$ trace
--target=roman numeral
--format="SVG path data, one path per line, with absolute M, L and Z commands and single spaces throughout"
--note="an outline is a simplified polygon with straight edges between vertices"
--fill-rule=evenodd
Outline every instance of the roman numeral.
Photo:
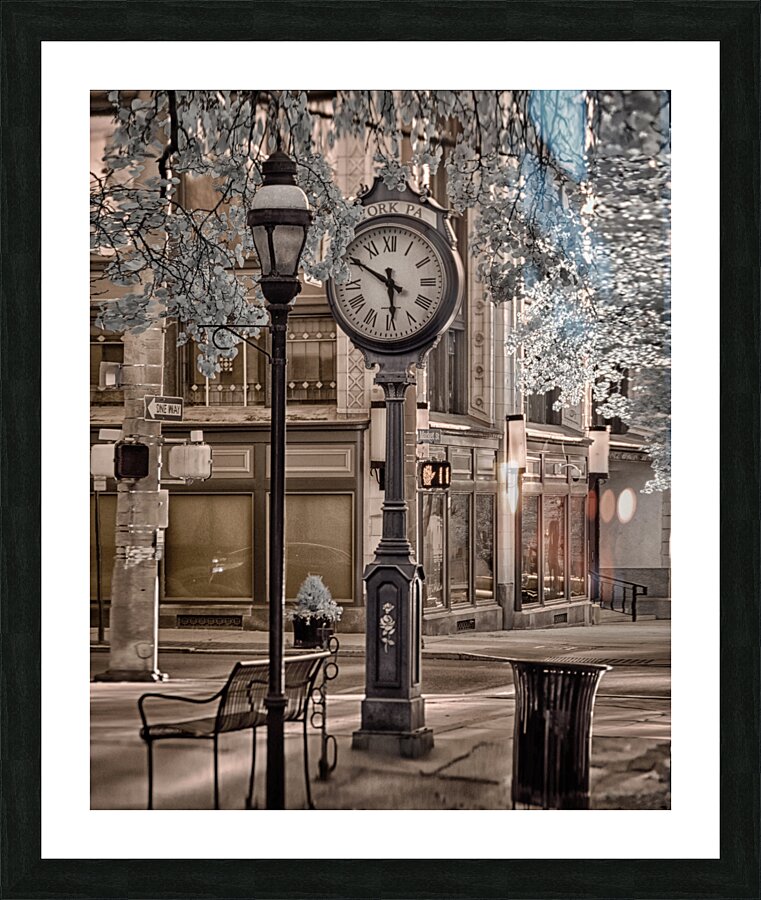
M 380 254 L 374 242 L 370 240 L 369 244 L 364 245 L 364 248 L 368 253 L 371 259 Z
M 361 290 L 360 280 L 358 279 L 351 281 L 347 282 L 346 286 L 346 290 Z
M 354 297 L 348 300 L 348 305 L 355 313 L 360 311 L 366 303 L 362 294 L 359 294 Z
M 412 315 L 409 311 L 405 311 L 408 318 L 409 324 L 412 325 L 416 324 L 417 320 Z
M 377 310 L 370 309 L 363 320 L 365 324 L 371 327 L 375 327 L 377 318 Z
M 416 263 L 416 268 L 420 268 L 424 266 L 430 262 L 430 257 L 426 256 L 426 257 Z
M 406 257 L 412 248 L 414 241 L 411 241 L 404 254 Z
M 397 236 L 392 236 L 388 238 L 386 237 L 383 238 L 384 246 L 384 250 L 387 252 L 391 252 L 395 253 L 397 246 Z
M 433 303 L 433 300 L 424 296 L 419 294 L 416 298 L 415 304 L 428 311 L 431 307 Z
M 420 285 L 423 286 L 431 286 L 431 287 L 435 286 L 436 281 L 437 280 L 433 277 L 420 278 Z
M 385 327 L 386 331 L 396 331 L 396 326 L 394 320 L 390 314 L 386 314 L 386 325 Z

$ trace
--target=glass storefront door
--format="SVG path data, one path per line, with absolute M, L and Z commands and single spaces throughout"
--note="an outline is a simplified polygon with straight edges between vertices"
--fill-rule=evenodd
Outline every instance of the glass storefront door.
M 545 496 L 543 506 L 543 596 L 546 601 L 565 597 L 565 557 L 566 535 L 566 498 L 562 496 Z
M 587 546 L 586 495 L 540 493 L 536 491 L 523 493 L 520 509 L 519 544 L 517 559 L 520 570 L 520 605 L 540 604 L 565 599 L 586 597 L 586 558 Z
M 470 553 L 471 531 L 471 493 L 451 493 L 449 497 L 449 594 L 451 605 L 470 602 Z
M 522 504 L 521 529 L 521 597 L 522 604 L 538 603 L 539 599 L 539 497 L 534 495 L 525 495 Z
M 421 494 L 420 501 L 422 536 L 422 556 L 425 574 L 424 591 L 424 604 L 426 608 L 432 609 L 445 606 L 444 589 L 444 552 L 445 540 L 444 536 L 445 520 L 445 494 L 440 491 Z
M 418 494 L 419 526 L 419 557 L 425 571 L 424 592 L 424 606 L 429 611 L 494 600 L 495 554 L 495 522 L 496 498 L 492 492 L 440 491 L 425 491 Z

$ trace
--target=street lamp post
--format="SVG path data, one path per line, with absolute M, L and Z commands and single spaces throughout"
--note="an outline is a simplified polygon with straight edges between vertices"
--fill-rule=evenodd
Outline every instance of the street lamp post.
M 267 750 L 266 809 L 285 809 L 284 713 L 285 709 L 283 662 L 285 455 L 286 401 L 286 342 L 288 314 L 300 288 L 297 271 L 311 217 L 306 194 L 295 184 L 296 164 L 279 149 L 263 163 L 263 184 L 257 193 L 247 218 L 261 266 L 260 282 L 270 316 L 272 377 L 269 548 L 269 655 L 268 690 L 264 703 L 267 710 Z

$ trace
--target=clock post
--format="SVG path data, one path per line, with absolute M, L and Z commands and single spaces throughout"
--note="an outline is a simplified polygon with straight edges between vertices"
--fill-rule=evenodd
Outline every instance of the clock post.
M 379 177 L 361 197 L 365 215 L 344 255 L 351 275 L 341 283 L 328 281 L 327 295 L 335 320 L 364 355 L 367 367 L 379 366 L 374 382 L 383 389 L 387 414 L 385 483 L 382 536 L 373 561 L 364 572 L 366 591 L 366 685 L 360 729 L 353 734 L 353 747 L 419 758 L 433 747 L 433 732 L 425 726 L 424 701 L 420 693 L 423 568 L 417 563 L 407 536 L 407 506 L 404 495 L 404 397 L 409 386 L 415 384 L 413 368 L 424 366 L 429 351 L 454 319 L 463 296 L 463 270 L 448 212 L 424 191 L 415 191 L 408 184 L 402 192 L 388 188 Z
M 415 560 L 407 535 L 407 506 L 404 495 L 404 399 L 407 388 L 415 383 L 408 360 L 402 357 L 383 360 L 374 381 L 383 389 L 386 408 L 386 468 L 382 536 L 375 553 L 375 559 L 364 571 L 367 603 L 366 646 L 366 687 L 361 712 L 361 728 L 353 734 L 353 748 L 399 753 L 403 757 L 421 757 L 433 747 L 433 731 L 425 726 L 424 703 L 420 687 L 421 612 L 423 571 Z

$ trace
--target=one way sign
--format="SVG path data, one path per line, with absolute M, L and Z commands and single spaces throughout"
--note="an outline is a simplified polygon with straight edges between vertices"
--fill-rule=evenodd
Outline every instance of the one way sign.
M 180 397 L 175 397 L 155 396 L 149 395 L 144 397 L 145 413 L 145 418 L 149 420 L 172 421 L 182 421 L 183 417 L 183 399 Z

